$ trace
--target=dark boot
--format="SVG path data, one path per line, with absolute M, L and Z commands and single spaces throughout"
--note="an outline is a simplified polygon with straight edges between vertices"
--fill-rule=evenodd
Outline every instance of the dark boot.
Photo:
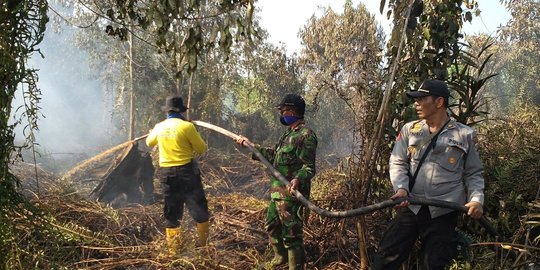
M 272 244 L 272 248 L 274 253 L 274 258 L 271 260 L 270 265 L 271 267 L 275 267 L 286 263 L 287 261 L 287 251 L 282 243 L 277 243 L 279 244 Z
M 299 246 L 301 247 L 292 247 L 288 249 L 288 256 L 289 270 L 302 270 L 304 269 L 305 261 L 305 252 L 303 246 Z
M 287 255 L 287 250 L 284 245 L 283 242 L 278 240 L 279 239 L 270 238 L 270 243 L 272 247 L 274 255 L 274 258 L 270 261 L 269 265 L 271 269 L 275 267 L 286 263 L 288 254 Z

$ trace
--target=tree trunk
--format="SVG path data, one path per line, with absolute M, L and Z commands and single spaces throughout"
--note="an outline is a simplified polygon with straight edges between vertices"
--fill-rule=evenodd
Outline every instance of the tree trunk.
M 408 6 L 407 12 L 396 57 L 395 57 L 391 71 L 384 94 L 375 124 L 375 131 L 369 142 L 368 148 L 361 161 L 361 174 L 360 172 L 361 179 L 367 179 L 367 182 L 365 190 L 364 199 L 367 200 L 373 175 L 374 169 L 380 153 L 379 149 L 383 136 L 383 132 L 387 121 L 389 111 L 393 83 L 398 66 L 400 61 L 401 53 L 406 36 L 406 29 L 412 8 L 415 0 L 410 0 Z M 365 243 L 363 236 L 359 234 L 360 244 L 361 269 L 368 269 L 368 264 L 367 253 Z M 359 222 L 358 225 L 359 226 L 358 231 L 362 233 L 366 231 L 364 222 Z
M 192 87 L 193 83 L 194 71 L 193 70 L 190 74 L 189 85 L 188 92 L 187 103 L 187 107 L 190 108 L 191 106 Z M 190 113 L 189 109 L 186 113 L 186 118 L 189 119 L 190 119 Z
M 129 119 L 129 140 L 133 140 L 134 138 L 135 119 L 134 98 L 134 90 L 133 67 L 133 40 L 131 32 L 131 28 L 130 26 L 130 31 L 128 35 L 129 57 L 129 73 L 130 87 L 129 98 L 130 102 Z
M 359 216 L 359 220 L 357 223 L 357 228 L 359 240 L 359 250 L 361 261 L 361 265 L 360 269 L 363 270 L 367 270 L 368 268 L 368 259 L 366 247 L 367 247 L 365 231 L 365 221 L 363 216 Z

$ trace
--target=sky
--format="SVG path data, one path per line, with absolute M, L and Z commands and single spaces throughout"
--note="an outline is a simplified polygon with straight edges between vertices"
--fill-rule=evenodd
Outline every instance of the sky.
M 297 36 L 298 32 L 313 14 L 319 15 L 322 13 L 320 7 L 325 7 L 329 6 L 335 11 L 341 12 L 346 1 L 344 0 L 258 0 L 257 5 L 260 10 L 259 15 L 261 19 L 260 23 L 263 28 L 267 29 L 270 35 L 269 41 L 277 45 L 284 43 L 288 54 L 295 52 L 299 53 L 301 48 L 300 40 Z M 464 30 L 465 34 L 474 34 L 483 33 L 494 35 L 498 27 L 505 24 L 511 17 L 508 11 L 500 4 L 499 0 L 477 0 L 477 1 L 482 12 L 479 17 L 473 17 L 472 23 L 464 23 Z M 375 14 L 376 19 L 387 33 L 391 27 L 390 21 L 386 20 L 386 15 L 381 15 L 379 11 L 380 0 L 352 0 L 354 6 L 361 2 L 364 4 L 371 13 Z M 386 10 L 382 14 L 386 14 Z

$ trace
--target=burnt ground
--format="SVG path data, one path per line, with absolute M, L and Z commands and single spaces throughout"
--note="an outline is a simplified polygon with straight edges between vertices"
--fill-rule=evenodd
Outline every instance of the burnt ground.
M 182 243 L 176 254 L 170 255 L 165 246 L 161 212 L 162 206 L 158 181 L 154 179 L 155 191 L 155 201 L 148 204 L 128 203 L 116 205 L 101 203 L 86 197 L 95 180 L 85 182 L 84 171 L 95 172 L 95 168 L 105 168 L 104 164 L 81 162 L 89 167 L 75 166 L 79 174 L 78 181 L 69 181 L 66 175 L 58 176 L 32 164 L 19 162 L 11 166 L 11 171 L 21 179 L 21 191 L 36 205 L 52 215 L 60 228 L 67 227 L 64 233 L 80 235 L 79 249 L 84 256 L 66 259 L 70 268 L 99 269 L 266 269 L 265 264 L 272 256 L 263 224 L 269 189 L 267 175 L 261 164 L 250 159 L 248 155 L 239 152 L 224 154 L 212 150 L 199 161 L 212 215 L 211 219 L 210 244 L 207 248 L 197 248 L 195 225 L 186 212 L 182 224 L 184 231 Z M 305 242 L 309 269 L 359 269 L 358 233 L 356 228 L 357 218 L 343 219 L 327 219 L 311 213 L 305 225 Z M 339 210 L 349 209 L 352 203 L 346 196 L 348 187 L 344 174 L 332 168 L 321 171 L 313 181 L 312 199 L 320 207 Z M 368 230 L 366 239 L 368 247 L 374 247 L 385 224 L 385 213 L 377 212 L 363 217 Z M 103 162 L 111 164 L 111 153 L 102 156 Z M 36 167 L 40 191 L 36 187 Z M 93 163 L 101 160 L 94 157 Z

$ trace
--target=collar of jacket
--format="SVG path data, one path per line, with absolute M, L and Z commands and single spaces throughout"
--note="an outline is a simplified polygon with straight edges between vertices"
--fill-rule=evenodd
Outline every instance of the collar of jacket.
M 185 118 L 181 113 L 177 112 L 169 112 L 167 115 L 167 119 L 172 118 L 178 118 L 182 120 L 185 120 Z
M 297 130 L 305 124 L 304 120 L 302 119 L 300 119 L 288 128 L 291 130 Z
M 450 116 L 450 120 L 446 127 L 447 129 L 451 129 L 455 128 L 457 124 L 457 120 L 451 117 Z
M 456 127 L 458 122 L 457 121 L 455 118 L 449 116 L 449 120 L 448 124 L 443 128 L 448 129 L 452 129 Z M 411 129 L 413 129 L 417 123 L 423 126 L 425 125 L 428 126 L 426 120 L 424 119 L 419 119 L 421 120 L 417 120 L 411 125 Z

